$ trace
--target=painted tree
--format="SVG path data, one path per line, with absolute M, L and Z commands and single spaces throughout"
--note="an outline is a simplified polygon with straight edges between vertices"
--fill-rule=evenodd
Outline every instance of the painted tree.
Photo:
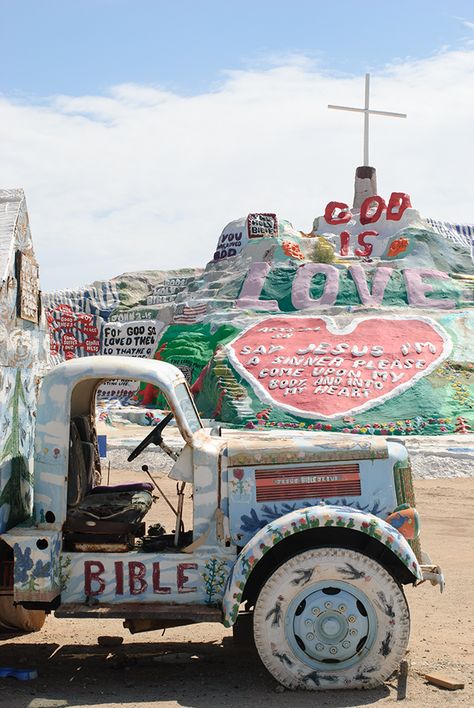
M 460 416 L 456 418 L 455 431 L 457 433 L 463 434 L 467 434 L 471 432 L 471 428 L 466 419 Z
M 228 572 L 228 568 L 225 561 L 212 557 L 206 563 L 202 576 L 204 583 L 206 594 L 205 603 L 210 604 L 216 601 L 222 594 L 227 576 Z
M 5 505 L 9 512 L 6 520 L 9 528 L 27 519 L 31 511 L 30 507 L 32 484 L 32 476 L 26 459 L 21 450 L 22 444 L 26 436 L 26 432 L 21 423 L 20 414 L 20 404 L 27 405 L 25 394 L 21 378 L 21 371 L 17 370 L 13 392 L 10 401 L 11 416 L 10 423 L 10 432 L 0 452 L 0 464 L 5 465 L 10 464 L 10 476 L 0 495 L 0 511 Z

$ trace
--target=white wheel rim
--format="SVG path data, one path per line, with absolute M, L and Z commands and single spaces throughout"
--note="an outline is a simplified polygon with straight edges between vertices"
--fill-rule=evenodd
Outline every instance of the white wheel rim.
M 323 580 L 298 593 L 289 605 L 285 618 L 285 634 L 294 652 L 305 664 L 325 670 L 346 668 L 363 659 L 369 652 L 377 633 L 377 620 L 372 604 L 363 592 L 349 583 L 333 580 Z

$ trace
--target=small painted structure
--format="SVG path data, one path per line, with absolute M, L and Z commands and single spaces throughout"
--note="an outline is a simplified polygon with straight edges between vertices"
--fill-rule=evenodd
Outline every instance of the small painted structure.
M 0 190 L 0 418 L 2 425 L 2 445 L 0 449 L 0 532 L 29 518 L 32 512 L 33 498 L 33 485 L 32 468 L 36 401 L 38 376 L 46 364 L 48 355 L 46 326 L 40 300 L 38 265 L 35 258 L 25 197 L 22 189 Z

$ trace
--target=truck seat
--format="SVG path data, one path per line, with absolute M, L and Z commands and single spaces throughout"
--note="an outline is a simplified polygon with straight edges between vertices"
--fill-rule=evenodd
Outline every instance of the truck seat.
M 79 483 L 83 488 L 85 484 L 86 493 L 81 494 L 102 494 L 111 492 L 130 491 L 153 491 L 153 485 L 149 482 L 129 482 L 116 485 L 105 485 L 97 484 L 97 459 L 98 454 L 97 445 L 97 436 L 88 416 L 76 416 L 71 423 L 71 448 L 73 461 L 73 466 L 79 471 Z M 85 461 L 86 470 L 82 470 L 81 456 Z M 73 496 L 77 497 L 78 492 L 75 489 Z M 78 444 L 82 449 L 82 454 L 77 448 Z M 68 501 L 69 506 L 75 506 L 75 504 Z M 74 480 L 71 480 L 72 485 L 74 486 Z
M 103 534 L 109 535 L 114 533 L 118 535 L 133 534 L 137 531 L 144 517 L 152 505 L 152 495 L 147 491 L 122 491 L 88 495 L 75 507 L 68 511 L 66 526 L 67 531 L 72 533 Z
M 154 488 L 152 483 L 148 482 L 129 482 L 115 485 L 102 485 L 94 487 L 90 490 L 89 495 L 93 495 L 114 492 L 145 491 L 151 493 Z
M 70 445 L 67 498 L 68 508 L 65 530 L 67 533 L 133 535 L 138 532 L 143 518 L 151 506 L 153 484 L 140 482 L 111 486 L 102 486 L 93 487 L 94 475 L 94 445 L 90 442 L 81 440 L 80 427 L 73 419 L 70 430 Z

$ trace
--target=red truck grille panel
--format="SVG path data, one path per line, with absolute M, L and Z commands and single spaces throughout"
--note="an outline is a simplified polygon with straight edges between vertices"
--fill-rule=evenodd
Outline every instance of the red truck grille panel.
M 360 496 L 361 490 L 359 464 L 344 464 L 342 465 L 332 465 L 294 469 L 285 469 L 277 468 L 256 470 L 255 474 L 256 482 L 256 498 L 257 502 L 310 498 L 325 498 L 343 496 Z

